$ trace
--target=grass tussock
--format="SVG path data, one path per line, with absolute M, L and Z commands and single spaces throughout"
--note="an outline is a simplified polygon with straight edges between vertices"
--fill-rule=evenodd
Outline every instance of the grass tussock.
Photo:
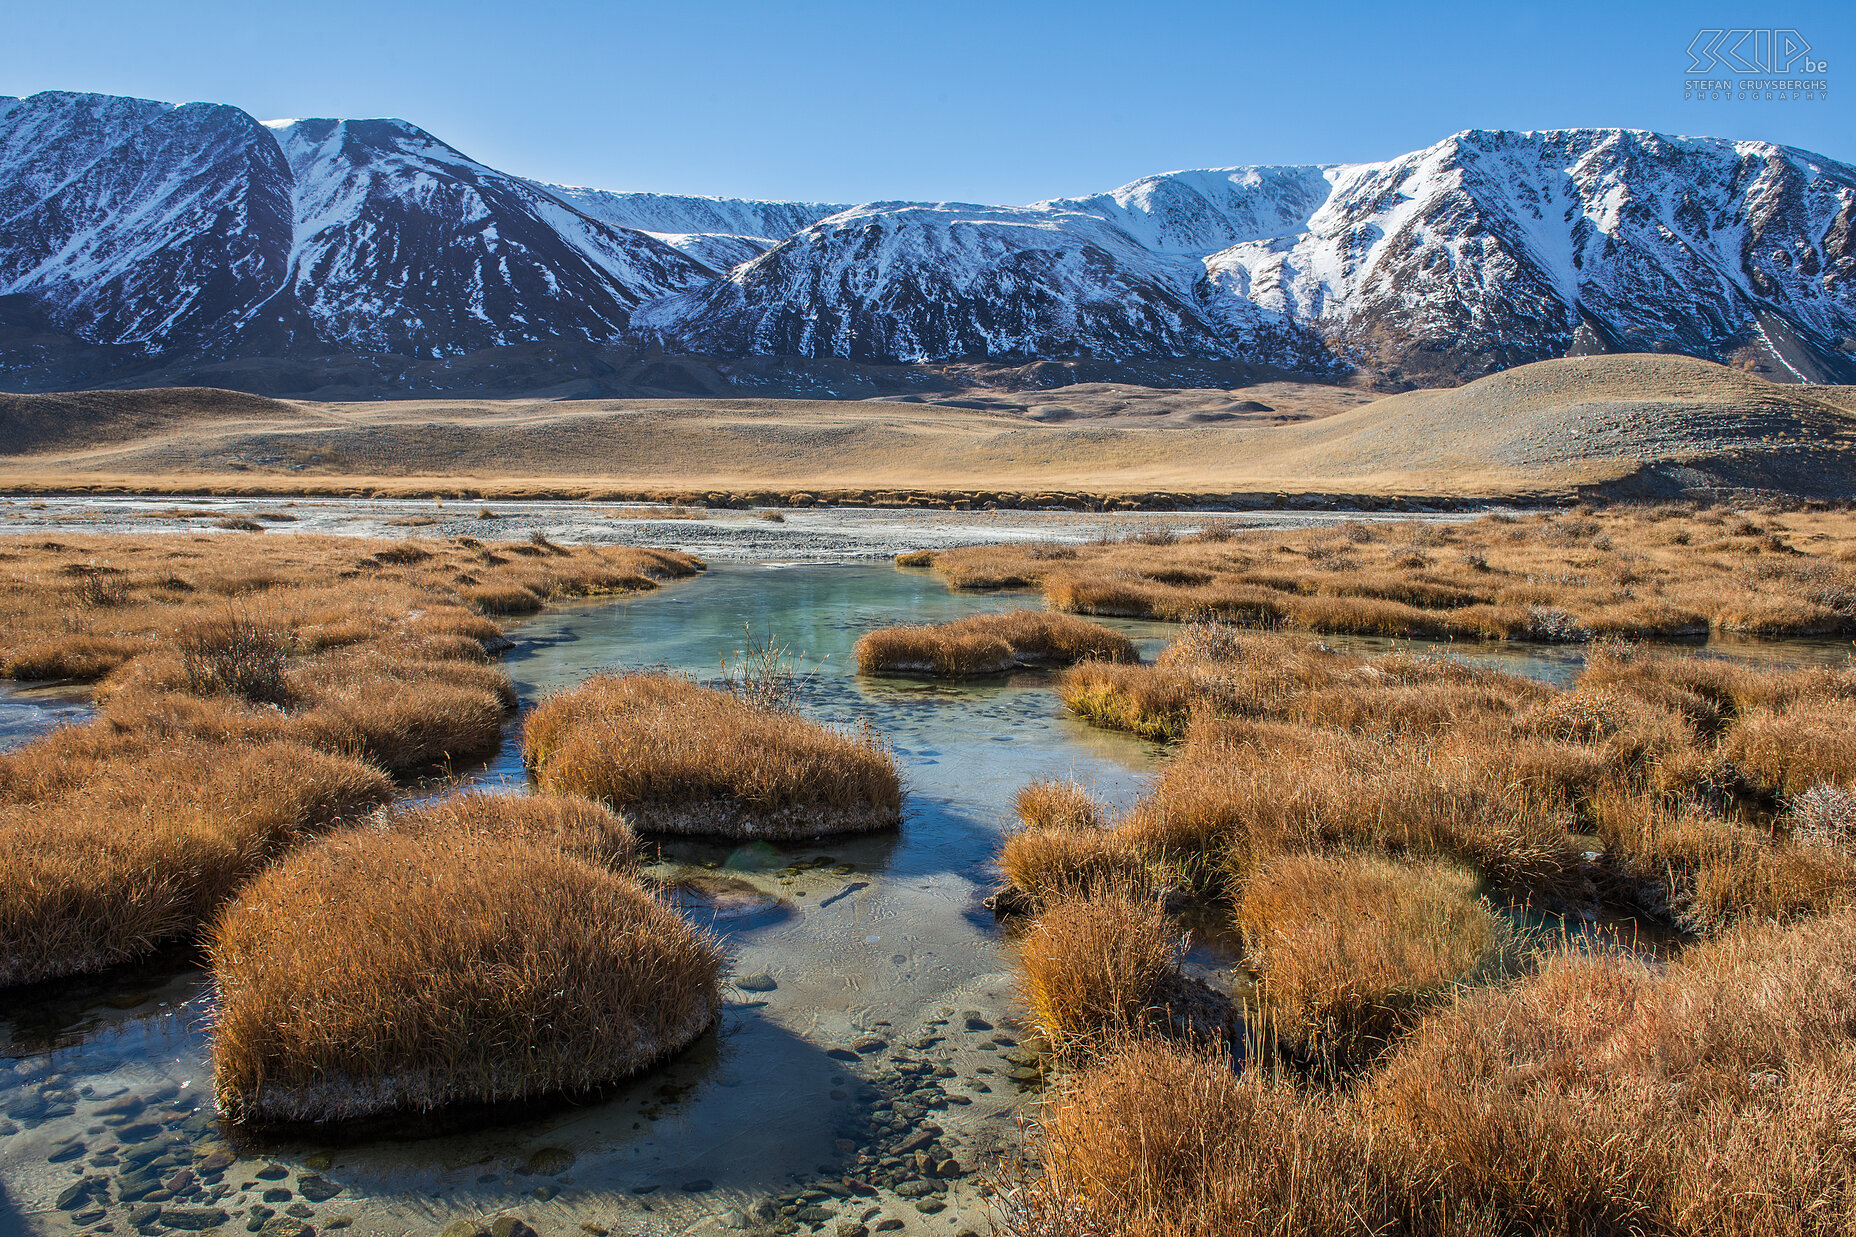
M 1689 930 L 1714 931 L 1739 915 L 1782 916 L 1823 911 L 1852 888 L 1848 847 L 1808 845 L 1788 823 L 1787 806 L 1807 794 L 1856 788 L 1856 680 L 1847 669 L 1762 666 L 1697 656 L 1658 654 L 1612 640 L 1595 645 L 1578 681 L 1564 690 L 1437 656 L 1343 654 L 1298 633 L 1251 631 L 1221 623 L 1187 624 L 1152 666 L 1075 666 L 1058 683 L 1067 706 L 1098 724 L 1183 743 L 1149 795 L 1115 823 L 1114 836 L 1187 887 L 1208 890 L 1241 883 L 1249 868 L 1274 854 L 1335 846 L 1445 856 L 1470 864 L 1492 881 L 1556 897 L 1597 878 L 1608 892 Z M 1598 838 L 1596 872 L 1579 855 L 1594 844 L 1576 835 Z
M 1015 809 L 1023 827 L 1009 835 L 997 856 L 1001 872 L 1016 903 L 1037 907 L 1055 900 L 1084 896 L 1100 888 L 1133 889 L 1149 884 L 1142 859 L 1123 841 L 1105 828 L 1104 807 L 1083 787 L 1073 781 L 1047 780 L 1027 784 L 1015 796 Z
M 196 738 L 160 739 L 98 727 L 68 730 L 0 758 L 0 970 L 0 986 L 96 971 L 138 957 L 193 930 L 245 881 L 294 844 L 377 807 L 393 793 L 387 778 L 368 765 L 285 741 L 218 743 Z
M 999 1210 L 1010 1237 L 1242 1237 L 1246 1235 L 1342 1237 L 1401 1231 L 1388 1222 L 1398 1208 L 1381 1151 L 1343 1109 L 1324 1096 L 1306 1095 L 1283 1076 L 1259 1069 L 1237 1073 L 1227 1058 L 1155 1039 L 1127 1039 L 1054 1086 L 1034 1135 L 1041 1173 L 1002 1194 Z
M 504 645 L 501 628 L 468 604 L 469 586 L 511 581 L 544 597 L 603 591 L 696 571 L 696 559 L 653 551 L 478 542 L 383 542 L 308 536 L 266 537 L 260 543 L 216 534 L 9 542 L 0 553 L 0 671 L 13 677 L 95 680 L 102 719 L 49 737 L 0 759 L 0 984 L 92 970 L 132 958 L 198 926 L 241 882 L 293 845 L 383 801 L 392 786 L 381 773 L 408 774 L 482 756 L 494 750 L 516 698 L 508 678 L 489 664 L 488 649 Z
M 1002 673 L 1025 666 L 1066 666 L 1081 662 L 1132 663 L 1139 659 L 1132 641 L 1120 633 L 1069 615 L 1031 609 L 972 616 L 943 624 L 894 626 L 867 633 L 854 646 L 858 670 L 870 674 L 923 674 L 945 678 L 962 678 Z
M 1134 1032 L 1158 1014 L 1168 979 L 1177 973 L 1177 934 L 1158 900 L 1136 888 L 1097 887 L 1084 894 L 1052 901 L 1032 921 L 1020 941 L 1017 961 L 1024 998 L 1039 1029 L 1056 1046 L 1084 1044 L 1097 1037 Z
M 637 839 L 628 821 L 610 809 L 582 798 L 550 795 L 513 795 L 476 792 L 453 796 L 393 813 L 387 824 L 393 831 L 422 838 L 479 837 L 494 841 L 520 839 L 550 846 L 589 863 L 617 871 L 630 870 L 636 857 Z
M 1037 1133 L 1040 1175 L 1005 1197 L 1005 1220 L 1019 1237 L 1095 1234 L 1177 1235 L 1398 1233 L 1421 1237 L 1521 1232 L 1566 1237 L 1626 1232 L 1668 1237 L 1832 1237 L 1856 1226 L 1856 1146 L 1848 1137 L 1848 1085 L 1856 1060 L 1848 1023 L 1856 1003 L 1856 920 L 1848 909 L 1809 923 L 1749 925 L 1656 967 L 1620 954 L 1553 954 L 1527 979 L 1466 993 L 1422 1021 L 1376 1071 L 1341 1087 L 1309 1087 L 1266 1067 L 1236 1072 L 1228 1059 L 1146 1039 L 1126 1043 L 1058 1084 Z
M 262 1123 L 321 1122 L 464 1101 L 494 1102 L 599 1087 L 680 1050 L 713 1023 L 719 1008 L 719 947 L 627 876 L 569 852 L 591 845 L 608 851 L 624 829 L 557 802 L 525 809 L 518 800 L 481 798 L 402 815 L 390 828 L 359 828 L 297 853 L 250 884 L 214 923 L 210 957 L 222 1000 L 213 1035 L 214 1086 L 219 1105 L 233 1120 Z
M 1246 882 L 1234 918 L 1242 932 L 1264 1004 L 1264 1022 L 1291 1054 L 1336 1072 L 1371 1062 L 1425 1010 L 1448 1000 L 1455 987 L 1487 963 L 1499 948 L 1500 934 L 1494 914 L 1479 900 L 1477 876 L 1460 867 L 1433 860 L 1400 863 L 1379 855 L 1301 853 L 1265 862 Z
M 1014 796 L 1014 809 L 1025 828 L 1073 831 L 1099 830 L 1105 824 L 1103 806 L 1086 788 L 1072 780 L 1049 779 L 1026 784 Z
M 537 785 L 552 792 L 583 796 L 622 811 L 643 831 L 763 838 L 794 838 L 895 827 L 901 819 L 901 781 L 891 753 L 879 737 L 868 731 L 833 728 L 668 674 L 601 674 L 542 701 L 529 715 L 524 735 L 524 758 Z
M 1217 529 L 1195 536 L 1122 540 L 1063 547 L 1021 543 L 939 550 L 929 564 L 957 588 L 1038 587 L 1054 608 L 1077 613 L 1179 620 L 1203 618 L 1375 635 L 1574 641 L 1606 637 L 1688 636 L 1714 629 L 1768 635 L 1856 631 L 1856 519 L 1842 510 L 1730 516 L 1705 508 L 1619 507 L 1597 512 L 1558 512 L 1447 523 L 1411 521 L 1288 530 Z

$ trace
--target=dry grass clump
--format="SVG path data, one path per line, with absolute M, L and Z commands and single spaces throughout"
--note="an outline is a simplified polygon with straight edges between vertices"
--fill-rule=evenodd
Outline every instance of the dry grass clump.
M 1321 854 L 1300 852 L 1265 861 L 1246 881 L 1235 914 L 1265 1006 L 1265 1020 L 1279 1041 L 1298 1058 L 1333 1071 L 1357 1067 L 1373 1060 L 1423 1011 L 1444 1001 L 1497 953 L 1500 933 L 1494 916 L 1477 895 L 1478 879 L 1463 868 L 1433 860 L 1398 862 L 1370 853 Z
M 0 551 L 0 669 L 11 676 L 96 678 L 103 719 L 50 737 L 6 757 L 0 773 L 0 983 L 94 969 L 133 957 L 192 928 L 241 882 L 300 839 L 380 803 L 392 789 L 380 772 L 408 773 L 492 753 L 516 699 L 508 678 L 488 664 L 486 648 L 503 642 L 499 627 L 467 606 L 459 590 L 508 572 L 538 596 L 602 590 L 698 570 L 697 560 L 652 551 L 452 542 L 381 542 L 294 536 L 261 539 L 182 535 L 9 542 Z
M 845 730 L 814 723 L 788 711 L 758 706 L 733 695 L 668 674 L 600 674 L 542 701 L 529 715 L 524 734 L 524 758 L 537 785 L 554 792 L 584 796 L 622 811 L 643 831 L 763 838 L 796 838 L 895 827 L 901 820 L 901 783 L 892 755 L 879 736 L 867 730 Z
M 1287 624 L 1313 630 L 1387 635 L 1556 641 L 1691 635 L 1713 628 L 1762 634 L 1818 634 L 1856 630 L 1856 520 L 1847 512 L 1793 512 L 1758 523 L 1695 507 L 1674 512 L 1621 506 L 1596 513 L 1551 513 L 1447 523 L 1391 522 L 1342 528 L 1231 530 L 1162 540 L 1133 538 L 1071 547 L 1011 544 L 939 550 L 930 563 L 955 588 L 1038 587 L 1056 609 L 1082 613 L 1180 620 L 1208 617 L 1244 624 Z
M 1519 676 L 1473 667 L 1449 657 L 1403 654 L 1368 657 L 1343 654 L 1301 633 L 1249 631 L 1220 622 L 1188 623 L 1151 666 L 1125 667 L 1085 664 L 1064 672 L 1058 688 L 1068 708 L 1096 724 L 1163 741 L 1183 737 L 1195 713 L 1288 721 L 1382 733 L 1440 731 L 1526 709 L 1550 693 L 1542 685 Z
M 1104 824 L 1103 806 L 1087 789 L 1073 780 L 1048 779 L 1030 783 L 1020 789 L 1014 797 L 1014 809 L 1026 829 L 1099 830 Z
M 1195 724 L 1179 754 L 1167 765 L 1151 792 L 1124 815 L 1115 832 L 1152 861 L 1173 866 L 1187 883 L 1201 887 L 1244 876 L 1256 863 L 1283 852 L 1337 846 L 1450 857 L 1468 862 L 1494 880 L 1547 889 L 1562 887 L 1580 862 L 1568 834 L 1569 817 L 1555 803 L 1510 776 L 1499 748 L 1481 742 L 1389 744 L 1344 731 L 1281 723 L 1204 720 Z
M 1743 814 L 1727 814 L 1692 800 L 1669 801 L 1658 795 L 1611 792 L 1598 796 L 1590 813 L 1609 869 L 1619 877 L 1634 900 L 1694 932 L 1713 932 L 1743 917 L 1786 918 L 1820 912 L 1856 896 L 1856 855 L 1841 846 L 1788 837 Z
M 172 647 L 176 629 L 232 602 L 256 620 L 279 622 L 297 637 L 291 654 L 301 654 L 309 629 L 350 630 L 362 640 L 420 624 L 434 614 L 455 625 L 475 615 L 471 589 L 516 590 L 543 599 L 643 589 L 702 570 L 701 561 L 685 554 L 632 547 L 538 545 L 528 542 L 485 543 L 474 538 L 393 542 L 306 535 L 246 539 L 201 533 L 152 536 L 84 536 L 58 541 L 11 539 L 0 546 L 0 675 L 96 679 L 147 650 Z M 494 625 L 478 618 L 476 632 L 497 636 Z
M 0 759 L 0 986 L 99 970 L 147 954 L 160 944 L 189 933 L 245 880 L 303 837 L 353 818 L 390 798 L 392 785 L 372 767 L 289 742 L 222 743 L 193 738 L 159 738 L 97 726 L 65 730 Z
M 213 1036 L 214 1086 L 220 1106 L 233 1120 L 264 1123 L 320 1122 L 463 1101 L 491 1102 L 593 1088 L 626 1076 L 684 1047 L 711 1025 L 720 1010 L 718 946 L 629 878 L 569 854 L 546 836 L 571 818 L 559 807 L 515 817 L 499 837 L 494 815 L 514 800 L 433 809 L 396 829 L 359 829 L 297 853 L 250 884 L 214 925 L 210 957 L 221 1001 Z
M 870 632 L 858 640 L 854 653 L 860 672 L 874 674 L 927 674 L 935 677 L 960 678 L 1002 673 L 1018 667 L 1071 665 L 1083 661 L 1130 663 L 1139 660 L 1134 644 L 1125 635 L 1072 616 L 1032 610 L 1017 610 L 977 615 L 943 624 L 894 626 Z
M 1126 890 L 1146 885 L 1145 867 L 1129 846 L 1105 829 L 1103 806 L 1085 788 L 1073 781 L 1049 779 L 1028 784 L 1015 795 L 1015 808 L 1023 828 L 1008 836 L 997 859 L 1009 889 L 1021 901 L 1037 906 L 1056 898 L 1075 897 L 1107 885 Z
M 1237 1073 L 1223 1056 L 1153 1039 L 1130 1039 L 1055 1085 L 1035 1134 L 1042 1175 L 1001 1195 L 1000 1211 L 1010 1237 L 1348 1237 L 1397 1231 L 1402 1192 L 1382 1150 L 1331 1095 L 1305 1095 L 1283 1076 L 1259 1068 Z
M 621 871 L 631 868 L 636 854 L 636 835 L 621 815 L 581 797 L 473 792 L 454 796 L 395 811 L 386 822 L 393 831 L 422 838 L 480 837 L 494 841 L 519 839 L 548 845 L 589 863 Z
M 1547 957 L 1536 974 L 1507 986 L 1472 990 L 1422 1021 L 1379 1070 L 1339 1087 L 1300 1087 L 1292 1076 L 1257 1067 L 1234 1073 L 1228 1060 L 1153 1041 L 1129 1042 L 1058 1084 L 1037 1136 L 1042 1175 L 1005 1198 L 1005 1219 L 1019 1237 L 1095 1234 L 1172 1235 L 1398 1233 L 1429 1237 L 1522 1232 L 1562 1237 L 1634 1232 L 1662 1237 L 1831 1237 L 1856 1228 L 1856 1143 L 1849 1135 L 1849 1080 L 1856 1069 L 1856 911 L 1802 924 L 1748 927 L 1688 950 L 1664 967 L 1620 955 L 1567 952 Z
M 1168 978 L 1177 973 L 1177 935 L 1158 899 L 1133 888 L 1098 887 L 1083 894 L 1050 902 L 1029 926 L 1019 944 L 1018 964 L 1024 996 L 1036 1023 L 1054 1045 L 1081 1044 L 1101 1035 L 1132 1032 L 1157 1015 Z
M 1595 644 L 1579 681 L 1568 691 L 1437 656 L 1341 654 L 1299 633 L 1250 631 L 1220 623 L 1195 622 L 1149 666 L 1078 666 L 1058 683 L 1068 707 L 1095 722 L 1154 738 L 1188 740 L 1148 797 L 1117 822 L 1113 836 L 1190 888 L 1215 889 L 1276 852 L 1338 845 L 1454 856 L 1499 882 L 1560 896 L 1596 873 L 1608 892 L 1693 931 L 1715 931 L 1739 915 L 1783 916 L 1824 910 L 1850 887 L 1849 863 L 1837 847 L 1814 849 L 1789 836 L 1785 806 L 1817 787 L 1856 788 L 1856 675 L 1846 668 L 1788 668 L 1651 652 L 1613 640 Z M 1597 834 L 1602 851 L 1595 873 L 1584 871 L 1572 834 Z
M 1849 1138 L 1849 1084 L 1856 1058 L 1850 1027 L 1856 1008 L 1856 918 L 1846 912 L 1795 926 L 1762 925 L 1692 948 L 1661 971 L 1623 957 L 1569 955 L 1549 961 L 1534 978 L 1512 987 L 1475 993 L 1428 1021 L 1392 1060 L 1369 1094 L 1376 1122 L 1412 1149 L 1426 1188 L 1441 1198 L 1477 1198 L 1511 1230 L 1745 1235 L 1846 1233 L 1856 1222 L 1856 1143 Z
M 1077 896 L 1105 886 L 1140 887 L 1148 882 L 1146 865 L 1139 854 L 1115 833 L 1099 829 L 1041 827 L 1022 830 L 1009 835 L 999 851 L 998 863 L 1016 904 L 1042 905 L 1052 900 Z

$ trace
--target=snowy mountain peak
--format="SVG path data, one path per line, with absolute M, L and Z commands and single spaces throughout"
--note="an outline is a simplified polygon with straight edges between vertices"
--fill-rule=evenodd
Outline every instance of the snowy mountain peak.
M 768 355 L 881 362 L 1089 356 L 1164 366 L 1210 360 L 1322 376 L 1360 368 L 1396 382 L 1455 382 L 1525 361 L 1595 350 L 1674 351 L 1752 366 L 1780 379 L 1856 379 L 1856 168 L 1776 143 L 1673 136 L 1632 129 L 1468 130 L 1383 162 L 1219 167 L 1150 175 L 1103 193 L 1010 207 L 956 202 L 782 202 L 610 191 L 527 181 L 482 164 L 404 119 L 297 118 L 260 123 L 235 108 L 50 91 L 0 105 L 0 376 L 203 358 L 443 357 L 515 347 L 665 347 L 718 357 Z

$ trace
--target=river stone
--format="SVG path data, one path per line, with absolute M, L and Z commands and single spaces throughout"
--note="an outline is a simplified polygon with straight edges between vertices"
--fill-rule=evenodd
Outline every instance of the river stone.
M 800 1221 L 810 1223 L 820 1223 L 835 1219 L 838 1213 L 835 1209 L 819 1204 L 813 1204 L 801 1208 L 795 1213 L 795 1218 Z
M 904 1221 L 894 1218 L 887 1218 L 875 1225 L 875 1232 L 885 1232 L 899 1230 L 904 1227 Z
M 131 1208 L 129 1215 L 129 1223 L 136 1228 L 140 1228 L 153 1224 L 159 1217 L 161 1213 L 161 1208 L 154 1205 L 142 1205 Z
M 199 1160 L 195 1170 L 204 1175 L 208 1175 L 222 1172 L 236 1162 L 232 1153 L 222 1148 L 212 1151 Z
M 534 1173 L 550 1176 L 561 1174 L 572 1168 L 576 1161 L 574 1153 L 564 1148 L 552 1147 L 544 1147 L 531 1154 L 524 1163 Z
M 265 1203 L 287 1203 L 293 1200 L 294 1194 L 290 1189 L 283 1187 L 274 1187 L 264 1191 L 262 1198 Z
M 80 1140 L 75 1140 L 55 1150 L 46 1157 L 49 1163 L 61 1163 L 83 1156 L 87 1149 L 86 1144 Z
M 313 1208 L 298 1200 L 285 1208 L 285 1214 L 304 1219 L 312 1218 L 314 1214 Z
M 230 1217 L 222 1208 L 165 1208 L 159 1214 L 159 1220 L 162 1225 L 169 1228 L 193 1231 L 205 1230 L 225 1223 Z
M 276 1163 L 269 1163 L 256 1172 L 255 1176 L 262 1180 L 282 1180 L 289 1175 L 288 1169 L 283 1165 Z
M 851 1046 L 854 1051 L 860 1054 L 869 1054 L 879 1052 L 888 1046 L 887 1041 L 879 1036 L 869 1035 L 859 1037 L 853 1041 Z
M 777 983 L 771 975 L 763 972 L 739 977 L 735 981 L 736 987 L 741 990 L 751 992 L 769 992 L 777 989 Z
M 67 1211 L 75 1210 L 86 1201 L 97 1187 L 97 1182 L 88 1179 L 75 1182 L 68 1186 L 56 1196 L 55 1205 L 57 1209 Z
M 841 1221 L 836 1228 L 837 1237 L 868 1237 L 869 1231 L 864 1224 L 854 1221 Z
M 265 1222 L 259 1231 L 261 1237 L 314 1237 L 315 1229 L 300 1219 L 287 1216 L 277 1216 Z
M 915 1204 L 916 1210 L 924 1214 L 932 1215 L 944 1210 L 947 1204 L 938 1198 L 929 1197 L 917 1200 Z
M 338 1195 L 344 1187 L 319 1175 L 311 1174 L 299 1178 L 297 1185 L 298 1192 L 313 1202 L 320 1203 Z
M 491 1223 L 489 1230 L 490 1237 L 538 1237 L 537 1231 L 521 1219 L 510 1216 L 500 1216 Z
M 92 1204 L 84 1209 L 73 1213 L 72 1218 L 75 1223 L 88 1225 L 105 1218 L 107 1213 L 103 1207 Z
M 895 1191 L 901 1197 L 914 1199 L 920 1198 L 933 1192 L 933 1188 L 928 1182 L 919 1180 L 909 1180 L 896 1186 Z
M 459 1220 L 451 1223 L 441 1230 L 440 1237 L 486 1237 L 487 1229 L 480 1223 L 469 1220 Z

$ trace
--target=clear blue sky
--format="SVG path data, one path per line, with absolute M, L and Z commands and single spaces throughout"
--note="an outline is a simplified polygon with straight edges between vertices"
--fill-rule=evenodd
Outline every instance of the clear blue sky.
M 1155 171 L 1242 163 L 1351 161 L 1391 157 L 1465 128 L 1612 125 L 1780 141 L 1856 161 L 1856 2 L 1816 3 L 1294 4 L 1168 0 L 1044 3 L 986 0 L 790 3 L 779 0 L 453 2 L 0 0 L 0 95 L 58 88 L 233 103 L 258 116 L 402 116 L 492 166 L 537 178 L 609 188 L 816 200 L 953 199 L 1005 204 L 1103 190 Z M 1687 47 L 1700 26 L 1796 27 L 1828 64 L 1829 102 L 1693 103 L 1681 99 Z

